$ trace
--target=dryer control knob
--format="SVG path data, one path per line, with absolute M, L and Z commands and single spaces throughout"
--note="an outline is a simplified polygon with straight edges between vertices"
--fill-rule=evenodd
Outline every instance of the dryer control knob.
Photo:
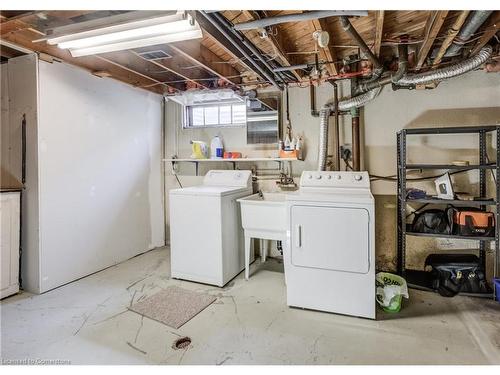
M 316 179 L 318 179 L 318 180 L 322 178 L 322 175 L 318 175 L 320 174 L 316 175 Z
M 312 175 L 310 173 L 307 177 L 310 179 L 312 179 Z
M 362 180 L 362 176 L 360 175 L 355 175 L 354 178 L 356 181 L 361 181 Z
M 328 180 L 332 179 L 332 175 L 328 174 L 330 175 L 327 175 L 327 179 L 330 179 Z
M 341 179 L 341 175 L 335 175 L 335 177 L 338 181 L 339 180 Z

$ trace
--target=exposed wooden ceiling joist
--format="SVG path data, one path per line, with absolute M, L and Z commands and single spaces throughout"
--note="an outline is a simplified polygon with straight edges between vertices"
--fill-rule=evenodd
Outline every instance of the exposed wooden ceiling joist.
M 5 11 L 0 12 L 0 33 L 2 43 L 7 41 L 37 52 L 42 56 L 46 54 L 102 76 L 110 76 L 121 81 L 159 93 L 169 93 L 194 87 L 238 86 L 266 84 L 266 80 L 257 73 L 258 69 L 203 16 L 197 18 L 203 30 L 203 39 L 179 42 L 171 45 L 161 45 L 172 55 L 171 59 L 152 60 L 137 56 L 136 51 L 122 51 L 114 55 L 92 56 L 73 58 L 68 51 L 42 43 L 32 43 L 36 39 L 40 39 L 47 30 L 119 14 L 124 11 L 20 11 L 8 15 Z M 443 55 L 464 22 L 468 11 L 430 11 L 392 10 L 388 11 L 370 11 L 367 17 L 353 19 L 353 25 L 365 41 L 372 43 L 370 47 L 377 56 L 392 59 L 394 51 L 389 48 L 381 48 L 382 40 L 397 40 L 404 35 L 411 41 L 422 40 L 417 58 L 417 70 L 426 64 L 429 54 L 438 46 L 439 51 L 433 66 L 451 59 Z M 330 63 L 347 57 L 358 51 L 341 27 L 336 16 L 318 20 L 285 23 L 273 28 L 267 38 L 261 38 L 257 30 L 244 31 L 244 35 L 264 56 L 273 59 L 269 63 L 283 66 L 309 64 L 314 63 L 316 49 L 320 60 L 328 62 L 325 66 L 330 75 L 335 75 L 340 65 Z M 499 16 L 500 12 L 496 11 L 478 31 L 470 42 L 465 45 L 463 51 L 475 53 L 488 42 L 498 45 L 493 38 L 499 29 L 500 23 Z M 259 18 L 271 17 L 296 11 L 223 11 L 224 16 L 237 23 Z M 318 30 L 324 30 L 330 33 L 330 42 L 327 48 L 317 48 L 311 33 Z M 297 78 L 303 75 L 302 69 L 291 73 Z
M 279 32 L 278 26 L 275 27 L 278 31 L 276 36 L 272 33 L 269 33 L 266 38 L 264 38 L 266 42 L 270 45 L 273 51 L 277 56 L 280 63 L 284 66 L 289 66 L 293 65 L 290 61 L 289 57 L 286 54 L 285 41 L 282 37 L 282 33 Z M 246 19 L 246 21 L 252 21 L 261 18 L 259 14 L 255 11 L 243 10 L 242 12 Z M 291 70 L 292 74 L 299 80 L 301 80 L 301 75 L 295 70 Z
M 451 28 L 447 31 L 447 35 L 440 48 L 437 54 L 432 63 L 435 68 L 441 61 L 448 48 L 452 43 L 454 39 L 457 35 L 468 16 L 470 11 L 466 10 L 461 12 L 453 24 Z
M 154 79 L 142 75 L 136 72 L 131 71 L 117 65 L 113 65 L 105 62 L 105 61 L 94 56 L 88 56 L 77 58 L 72 57 L 67 50 L 59 49 L 58 47 L 49 45 L 45 43 L 34 43 L 31 41 L 38 38 L 40 34 L 35 32 L 29 28 L 24 28 L 23 30 L 15 33 L 9 33 L 2 36 L 2 39 L 30 50 L 44 53 L 71 64 L 82 67 L 90 72 L 103 71 L 108 71 L 114 79 L 136 86 L 145 86 L 149 84 L 156 83 Z M 169 90 L 165 87 L 160 86 L 151 88 L 148 90 L 161 94 L 167 93 Z
M 172 50 L 188 59 L 194 63 L 202 67 L 212 74 L 214 74 L 227 83 L 231 85 L 237 85 L 241 83 L 240 72 L 228 63 L 222 63 L 223 60 L 200 43 L 195 41 L 186 41 L 181 43 L 173 43 L 169 45 Z
M 178 54 L 171 52 L 166 45 L 160 48 L 171 55 L 171 57 L 167 58 L 151 60 L 145 60 L 152 64 L 156 65 L 158 68 L 169 71 L 187 82 L 190 82 L 193 86 L 201 88 L 209 88 L 209 82 L 206 80 L 210 78 L 209 74 L 205 74 L 198 69 L 188 69 L 187 62 L 183 57 Z M 139 54 L 140 52 L 132 50 L 130 52 L 143 59 L 145 58 Z
M 429 17 L 425 27 L 425 34 L 424 41 L 419 51 L 418 56 L 417 64 L 415 68 L 416 70 L 420 70 L 424 63 L 430 50 L 433 45 L 436 38 L 446 18 L 448 11 L 441 10 L 443 11 L 432 11 Z
M 197 20 L 204 31 L 207 35 L 227 52 L 233 59 L 238 61 L 245 69 L 251 71 L 255 71 L 245 61 L 243 56 L 231 43 L 227 41 L 226 37 L 211 24 L 201 13 L 197 12 Z
M 473 48 L 470 54 L 472 55 L 478 53 L 482 47 L 483 47 L 493 38 L 496 33 L 500 31 L 500 11 L 495 11 L 486 22 L 483 28 L 484 32 L 480 39 L 477 42 Z
M 381 40 L 382 42 L 385 13 L 385 11 L 384 10 L 380 10 L 376 12 L 376 17 L 375 38 L 373 50 L 374 54 L 378 57 L 380 56 Z
M 26 54 L 22 52 L 4 45 L 2 45 L 4 44 L 0 45 L 0 55 L 3 57 L 7 58 L 7 59 L 24 55 Z
M 130 51 L 119 51 L 121 52 L 104 53 L 106 54 L 95 55 L 95 57 L 101 59 L 110 63 L 141 75 L 154 81 L 157 83 L 162 83 L 167 87 L 172 89 L 181 91 L 185 89 L 185 84 L 180 82 L 168 83 L 171 81 L 177 81 L 181 78 L 162 67 L 161 69 L 150 61 L 143 59 Z

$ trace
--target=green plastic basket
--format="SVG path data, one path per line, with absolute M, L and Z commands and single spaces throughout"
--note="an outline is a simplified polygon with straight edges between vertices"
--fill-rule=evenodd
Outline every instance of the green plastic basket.
M 383 310 L 387 312 L 393 313 L 400 312 L 402 305 L 402 297 L 408 297 L 407 285 L 405 279 L 400 276 L 394 274 L 383 272 L 379 272 L 376 276 L 376 285 L 379 287 L 390 285 L 397 285 L 401 287 L 401 293 L 394 296 L 390 301 L 389 306 L 383 306 L 377 297 L 377 301 Z

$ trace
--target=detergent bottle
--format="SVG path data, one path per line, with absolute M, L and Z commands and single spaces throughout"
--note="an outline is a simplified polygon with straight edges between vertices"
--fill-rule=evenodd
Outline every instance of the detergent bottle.
M 206 143 L 202 141 L 196 141 L 192 140 L 190 142 L 192 146 L 192 153 L 191 158 L 196 159 L 206 159 L 208 156 L 208 147 Z
M 214 136 L 211 142 L 210 150 L 211 154 L 211 159 L 216 159 L 223 158 L 223 144 L 221 138 L 218 136 Z

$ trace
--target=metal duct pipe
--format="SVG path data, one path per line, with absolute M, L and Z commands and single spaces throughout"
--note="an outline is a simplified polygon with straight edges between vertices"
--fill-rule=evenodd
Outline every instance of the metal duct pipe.
M 335 103 L 327 103 L 320 111 L 320 131 L 318 153 L 318 170 L 323 172 L 326 168 L 327 150 L 328 138 L 328 123 L 330 114 L 335 108 Z M 358 96 L 343 100 L 338 102 L 338 111 L 346 111 L 352 108 L 363 106 L 376 97 L 380 92 L 382 88 L 377 88 L 368 92 Z
M 282 89 L 281 85 L 277 83 L 275 79 L 254 61 L 252 57 L 248 54 L 246 50 L 239 45 L 233 38 L 212 16 L 218 13 L 207 13 L 204 11 L 199 11 L 230 43 L 252 64 L 258 70 L 257 74 L 262 77 L 260 78 L 266 79 L 270 82 L 276 87 L 281 90 Z
M 398 69 L 395 73 L 379 79 L 377 80 L 364 83 L 360 83 L 355 89 L 355 93 L 358 94 L 364 93 L 375 88 L 383 86 L 390 83 L 396 83 L 407 73 L 408 61 L 408 48 L 406 44 L 398 44 L 398 54 L 399 58 L 398 65 Z
M 338 97 L 338 87 L 336 83 L 333 83 L 334 89 L 334 122 L 333 143 L 332 141 L 334 152 L 334 170 L 340 170 L 340 139 L 339 128 Z
M 330 105 L 325 105 L 320 111 L 320 125 L 319 136 L 318 159 L 318 171 L 325 171 L 326 167 L 328 139 L 328 122 L 331 110 L 332 109 Z
M 278 67 L 273 69 L 273 72 L 279 72 L 296 70 L 301 69 L 308 69 L 310 68 L 309 64 L 297 64 L 299 65 L 294 65 Z
M 369 11 L 347 10 L 325 10 L 323 11 L 312 11 L 303 13 L 289 14 L 270 17 L 260 19 L 241 23 L 235 25 L 235 30 L 247 30 L 263 28 L 274 25 L 289 22 L 307 21 L 309 20 L 318 19 L 335 16 L 367 16 Z
M 372 63 L 374 68 L 373 71 L 373 78 L 379 78 L 383 71 L 383 66 L 367 45 L 363 39 L 354 28 L 346 16 L 341 16 L 340 20 L 343 30 L 345 31 L 361 50 L 369 59 Z
M 452 45 L 448 48 L 444 56 L 445 57 L 457 56 L 463 47 L 465 42 L 469 40 L 471 37 L 487 19 L 493 11 L 474 11 L 468 18 L 465 23 L 462 27 L 459 33 L 454 40 Z
M 417 84 L 423 84 L 432 82 L 445 80 L 471 71 L 486 62 L 492 54 L 492 46 L 486 45 L 474 56 L 457 63 L 444 68 L 434 70 L 429 72 L 407 75 L 400 79 L 397 83 L 397 85 L 404 86 L 409 86 Z
M 368 92 L 348 99 L 340 101 L 338 107 L 339 111 L 346 111 L 352 108 L 357 107 L 361 107 L 363 106 L 375 98 L 380 92 L 382 88 L 376 88 Z
M 259 51 L 255 48 L 253 44 L 247 41 L 238 31 L 234 30 L 234 26 L 227 21 L 221 14 L 217 13 L 211 14 L 221 23 L 227 27 L 234 36 L 246 47 L 250 50 L 250 52 L 258 58 L 264 66 L 266 68 L 272 73 L 273 69 Z M 280 89 L 283 88 L 278 84 L 277 84 Z M 269 79 L 274 79 L 269 76 Z

